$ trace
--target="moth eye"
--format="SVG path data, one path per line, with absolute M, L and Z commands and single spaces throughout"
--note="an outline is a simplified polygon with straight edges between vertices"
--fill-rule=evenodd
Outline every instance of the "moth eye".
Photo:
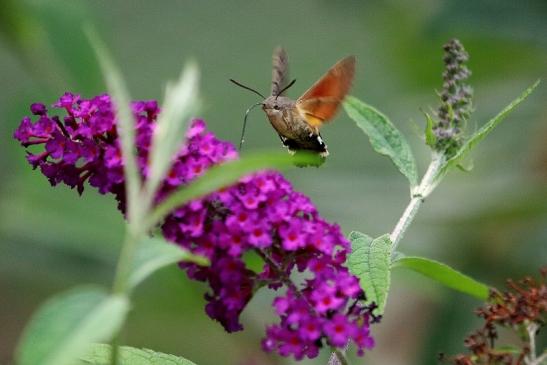
M 274 105 L 274 109 L 277 110 L 279 110 L 280 109 L 278 105 Z

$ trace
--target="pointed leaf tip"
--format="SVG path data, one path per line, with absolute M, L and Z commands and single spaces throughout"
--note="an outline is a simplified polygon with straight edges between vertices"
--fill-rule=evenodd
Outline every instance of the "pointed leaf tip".
M 481 283 L 441 262 L 421 257 L 411 256 L 401 257 L 393 261 L 392 268 L 401 267 L 412 270 L 432 279 L 450 288 L 475 297 L 481 300 L 486 300 L 489 293 L 489 289 L 487 285 Z
M 459 165 L 480 142 L 488 136 L 494 129 L 497 126 L 520 104 L 530 95 L 539 84 L 541 80 L 538 79 L 534 84 L 529 87 L 518 97 L 510 103 L 495 116 L 486 123 L 465 142 L 458 150 L 453 157 L 447 160 L 435 178 L 438 182 L 442 177 L 446 175 L 449 170 Z

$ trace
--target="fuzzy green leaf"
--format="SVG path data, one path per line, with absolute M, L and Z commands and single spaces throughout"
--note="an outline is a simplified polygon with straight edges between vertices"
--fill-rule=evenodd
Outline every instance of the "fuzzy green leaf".
M 192 254 L 188 251 L 172 243 L 166 241 L 160 238 L 150 237 L 139 243 L 135 256 L 129 280 L 129 287 L 134 288 L 141 282 L 156 271 L 166 266 L 182 261 L 190 261 L 202 265 L 208 265 L 208 261 L 206 258 Z
M 367 302 L 375 302 L 378 306 L 377 311 L 379 315 L 383 313 L 390 285 L 390 267 L 391 251 L 392 245 L 388 234 L 373 239 L 365 234 L 355 231 L 350 233 L 349 238 L 352 244 L 352 251 L 348 259 L 347 263 L 351 273 L 359 278 L 361 287 L 365 292 L 367 298 Z
M 195 365 L 193 362 L 177 356 L 153 351 L 148 349 L 139 349 L 127 346 L 122 346 L 119 348 L 118 359 L 118 365 Z M 104 344 L 95 344 L 87 355 L 81 358 L 83 364 L 94 365 L 111 365 L 111 346 Z
M 444 176 L 451 169 L 459 165 L 462 161 L 471 151 L 473 149 L 512 111 L 530 95 L 539 84 L 541 80 L 537 80 L 534 84 L 525 90 L 519 97 L 514 100 L 495 116 L 491 119 L 469 138 L 458 150 L 453 157 L 447 160 L 443 167 L 442 167 L 434 180 L 438 180 Z
M 153 212 L 146 224 L 147 227 L 151 227 L 177 207 L 234 183 L 241 177 L 260 170 L 289 168 L 295 165 L 310 164 L 317 164 L 321 158 L 317 154 L 309 153 L 300 153 L 292 156 L 284 152 L 262 152 L 246 156 L 238 160 L 230 161 L 213 167 L 200 177 L 193 181 L 190 185 L 182 187 L 164 200 Z
M 22 365 L 71 365 L 91 347 L 92 343 L 100 341 L 108 341 L 120 328 L 129 309 L 129 301 L 125 296 L 117 295 L 109 295 L 107 291 L 101 288 L 93 287 L 79 287 L 51 298 L 35 313 L 25 329 L 17 350 L 17 364 Z
M 374 150 L 379 153 L 390 157 L 393 162 L 402 174 L 406 176 L 410 182 L 411 186 L 416 186 L 418 177 L 415 159 L 408 143 L 400 132 L 384 114 L 354 97 L 348 95 L 344 103 L 344 107 L 349 117 L 354 120 L 357 124 L 367 135 Z
M 401 267 L 409 269 L 428 277 L 450 288 L 475 297 L 483 301 L 487 299 L 489 292 L 488 286 L 473 279 L 459 272 L 445 264 L 437 261 L 421 257 L 406 256 L 395 260 L 392 264 L 393 268 Z

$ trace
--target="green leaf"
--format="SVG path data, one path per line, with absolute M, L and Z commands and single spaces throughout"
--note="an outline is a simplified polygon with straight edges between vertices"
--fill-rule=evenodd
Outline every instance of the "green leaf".
M 160 238 L 150 237 L 139 243 L 135 255 L 129 279 L 129 287 L 134 288 L 145 279 L 156 271 L 166 266 L 182 261 L 190 261 L 202 265 L 209 265 L 208 260 L 203 257 L 195 255 L 184 249 L 172 243 Z
M 127 346 L 122 346 L 119 348 L 118 365 L 195 365 L 194 363 L 183 358 L 172 355 L 157 352 L 147 349 L 139 349 Z M 111 346 L 104 344 L 95 344 L 89 353 L 82 358 L 83 364 L 98 365 L 111 365 Z
M 206 195 L 234 183 L 240 178 L 253 172 L 266 169 L 278 169 L 291 167 L 294 164 L 311 164 L 321 158 L 317 154 L 309 153 L 302 153 L 292 156 L 284 152 L 262 152 L 246 156 L 238 160 L 230 161 L 220 165 L 214 166 L 200 177 L 193 181 L 190 185 L 183 187 L 176 191 L 168 197 L 154 210 L 146 223 L 146 227 L 151 227 L 162 220 L 166 215 L 179 206 Z
M 434 122 L 432 118 L 429 114 L 424 112 L 426 119 L 425 140 L 427 145 L 431 147 L 434 147 L 436 143 L 436 137 L 433 131 Z
M 484 301 L 488 298 L 489 290 L 488 286 L 473 279 L 459 272 L 445 264 L 437 261 L 421 257 L 407 256 L 396 260 L 392 264 L 392 268 L 401 267 L 409 269 L 428 277 L 450 288 L 470 295 Z
M 50 90 L 82 89 L 82 84 L 75 86 L 73 82 L 77 80 L 78 76 L 73 71 L 87 61 L 79 59 L 80 62 L 68 62 L 70 57 L 80 53 L 83 47 L 70 47 L 75 39 L 81 40 L 80 34 L 82 19 L 79 19 L 80 11 L 85 8 L 87 4 L 72 2 L 58 5 L 55 12 L 49 12 L 50 8 L 55 8 L 57 2 L 32 2 L 12 0 L 2 0 L 0 4 L 2 10 L 0 14 L 0 33 L 11 48 L 21 59 L 21 67 L 34 76 L 35 80 Z M 96 80 L 96 70 L 92 65 L 86 69 L 90 72 L 86 75 L 88 85 Z M 59 29 L 64 32 L 62 42 L 64 49 L 58 49 Z M 87 11 L 85 19 L 90 19 Z
M 307 167 L 320 167 L 326 160 L 326 158 L 319 155 L 314 156 L 316 157 L 310 158 L 309 152 L 304 150 L 297 150 L 293 155 L 294 158 L 293 163 L 296 167 L 302 168 Z
M 375 151 L 386 156 L 390 157 L 393 162 L 402 174 L 406 176 L 410 182 L 411 186 L 416 186 L 418 177 L 415 159 L 408 143 L 401 133 L 391 122 L 386 116 L 371 106 L 366 104 L 354 97 L 348 95 L 344 103 L 344 107 L 349 117 L 354 120 L 357 124 L 368 136 L 371 144 Z
M 127 183 L 129 203 L 129 211 L 131 214 L 133 204 L 138 204 L 138 195 L 140 188 L 140 176 L 138 172 L 136 160 L 135 137 L 135 121 L 130 106 L 131 99 L 121 73 L 108 51 L 107 47 L 102 41 L 94 28 L 86 27 L 86 33 L 95 51 L 103 73 L 108 89 L 116 108 L 117 132 L 120 137 L 122 154 L 124 163 L 124 169 L 125 179 Z
M 523 349 L 521 349 L 515 346 L 509 345 L 501 345 L 501 346 L 493 348 L 491 353 L 499 354 L 503 354 L 507 353 L 515 355 L 519 355 L 522 353 Z
M 79 287 L 51 298 L 35 313 L 25 329 L 17 349 L 17 364 L 22 365 L 71 365 L 90 348 L 92 343 L 100 341 L 108 341 L 120 328 L 129 309 L 129 301 L 125 296 L 115 295 L 109 295 L 105 289 L 94 287 Z
M 349 238 L 352 244 L 352 250 L 347 262 L 350 272 L 359 278 L 361 287 L 365 292 L 367 298 L 367 302 L 375 302 L 378 306 L 378 315 L 383 313 L 390 285 L 390 261 L 392 245 L 388 233 L 375 239 L 356 231 L 350 233 Z
M 150 155 L 150 172 L 147 184 L 147 192 L 153 196 L 160 183 L 162 182 L 169 168 L 176 153 L 180 148 L 185 135 L 185 131 L 189 120 L 197 112 L 199 105 L 198 93 L 199 71 L 197 65 L 192 62 L 185 66 L 178 81 L 167 86 L 164 99 L 152 139 L 152 145 Z
M 458 165 L 462 163 L 461 162 L 470 152 L 474 148 L 512 111 L 530 95 L 539 84 L 541 80 L 537 80 L 534 84 L 524 91 L 519 97 L 514 100 L 495 116 L 491 119 L 469 138 L 459 149 L 454 156 L 447 160 L 437 175 L 435 180 L 438 180 L 444 176 L 449 170 Z

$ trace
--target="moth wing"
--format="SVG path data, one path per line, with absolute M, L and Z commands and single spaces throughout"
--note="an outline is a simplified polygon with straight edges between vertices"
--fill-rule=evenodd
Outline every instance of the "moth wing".
M 341 103 L 349 91 L 351 86 L 355 71 L 355 56 L 349 56 L 337 62 L 337 63 L 332 67 L 296 101 L 296 106 L 301 114 L 312 127 L 318 128 L 333 118 L 337 111 Z
M 283 90 L 284 87 L 288 85 L 289 72 L 288 57 L 286 51 L 282 47 L 278 47 L 274 49 L 272 60 L 272 80 L 271 95 L 279 95 L 279 91 Z

